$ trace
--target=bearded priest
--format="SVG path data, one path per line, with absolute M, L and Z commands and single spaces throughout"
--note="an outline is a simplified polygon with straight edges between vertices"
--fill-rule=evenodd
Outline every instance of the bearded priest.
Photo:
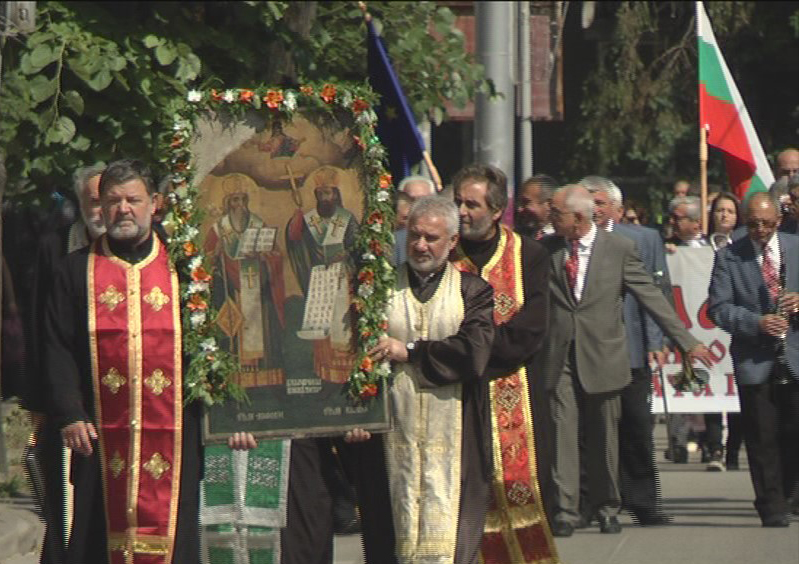
M 374 362 L 391 362 L 393 378 L 389 392 L 394 422 L 393 431 L 372 437 L 363 430 L 351 430 L 344 440 L 361 443 L 353 446 L 365 553 L 368 564 L 388 564 L 477 563 L 490 483 L 490 447 L 487 441 L 488 426 L 487 385 L 483 378 L 494 335 L 493 290 L 476 275 L 459 271 L 446 259 L 458 242 L 458 212 L 452 201 L 434 195 L 415 202 L 408 217 L 407 262 L 398 268 L 398 280 L 388 304 L 388 332 L 369 353 Z
M 106 233 L 88 246 L 67 256 L 57 272 L 46 314 L 46 346 L 48 414 L 59 427 L 64 444 L 72 450 L 72 481 L 75 487 L 73 524 L 66 559 L 67 564 L 104 563 L 199 563 L 198 493 L 201 470 L 200 418 L 202 406 L 183 404 L 180 301 L 178 276 L 163 243 L 152 229 L 152 217 L 156 210 L 156 184 L 146 164 L 136 160 L 121 160 L 110 164 L 100 177 L 99 192 Z

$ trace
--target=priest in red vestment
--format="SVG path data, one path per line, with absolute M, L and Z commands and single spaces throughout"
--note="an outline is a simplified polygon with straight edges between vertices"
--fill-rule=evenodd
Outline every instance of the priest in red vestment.
M 151 228 L 157 187 L 148 168 L 140 161 L 124 160 L 110 164 L 101 177 L 99 191 L 106 233 L 90 245 L 66 257 L 57 272 L 46 313 L 46 345 L 48 416 L 59 426 L 65 445 L 73 450 L 72 478 L 75 489 L 74 519 L 66 558 L 67 564 L 104 563 L 199 563 L 198 492 L 201 474 L 200 405 L 183 405 L 180 299 L 178 278 L 165 246 Z

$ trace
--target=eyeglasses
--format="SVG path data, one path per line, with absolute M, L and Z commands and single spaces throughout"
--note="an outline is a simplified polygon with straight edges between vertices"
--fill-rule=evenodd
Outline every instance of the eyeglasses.
M 746 223 L 747 228 L 752 229 L 764 228 L 765 229 L 772 229 L 776 227 L 777 223 L 776 221 L 758 220 L 748 220 Z

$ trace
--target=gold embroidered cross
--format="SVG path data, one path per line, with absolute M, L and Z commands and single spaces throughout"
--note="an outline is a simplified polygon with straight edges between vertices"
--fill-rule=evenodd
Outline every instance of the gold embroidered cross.
M 124 294 L 117 290 L 114 285 L 109 285 L 98 297 L 99 301 L 108 307 L 109 311 L 113 311 L 119 304 L 125 300 Z
M 171 467 L 170 463 L 159 453 L 155 452 L 148 461 L 143 464 L 143 468 L 156 480 L 160 479 L 164 473 L 168 471 Z
M 102 383 L 106 386 L 112 394 L 116 394 L 122 386 L 126 383 L 126 379 L 116 368 L 112 367 L 102 378 Z
M 339 216 L 335 216 L 331 221 L 332 231 L 331 235 L 335 237 L 338 228 L 347 226 L 345 221 L 341 218 Z
M 246 278 L 248 288 L 251 289 L 255 287 L 254 284 L 258 276 L 258 274 L 255 270 L 253 266 L 249 266 L 242 275 Z
M 154 311 L 158 312 L 167 304 L 170 302 L 170 298 L 156 285 L 144 298 L 144 301 L 150 305 Z
M 114 454 L 112 458 L 109 462 L 109 468 L 114 478 L 118 478 L 119 476 L 125 468 L 126 465 L 120 454 L 118 450 L 113 453 Z
M 145 385 L 149 388 L 152 393 L 157 396 L 161 394 L 165 388 L 171 385 L 171 381 L 166 377 L 161 369 L 155 369 L 153 373 L 144 380 Z
M 308 221 L 311 227 L 312 227 L 318 232 L 316 233 L 322 234 L 324 226 L 324 221 L 321 217 L 317 215 L 313 215 Z

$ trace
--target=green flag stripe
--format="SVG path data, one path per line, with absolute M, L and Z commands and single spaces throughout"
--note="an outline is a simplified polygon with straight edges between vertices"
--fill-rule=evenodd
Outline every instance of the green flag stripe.
M 698 43 L 699 51 L 699 69 L 700 83 L 705 84 L 706 89 L 710 95 L 716 98 L 732 104 L 734 103 L 732 96 L 724 76 L 721 64 L 719 60 L 719 53 L 717 47 L 704 41 L 700 36 Z

